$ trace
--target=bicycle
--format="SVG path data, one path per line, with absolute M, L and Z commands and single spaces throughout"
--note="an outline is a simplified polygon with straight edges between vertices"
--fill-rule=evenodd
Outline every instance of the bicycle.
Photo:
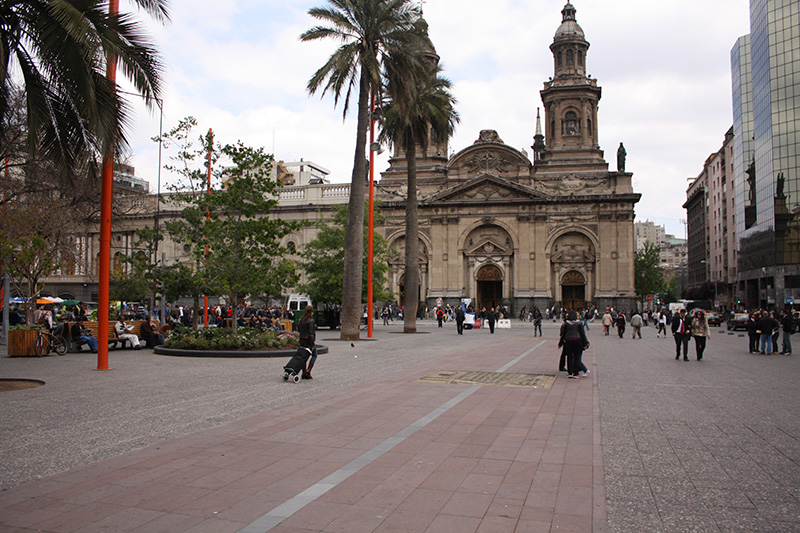
M 34 352 L 36 356 L 41 357 L 48 354 L 53 351 L 60 356 L 66 355 L 67 350 L 67 345 L 63 337 L 57 336 L 46 330 L 40 330 L 34 342 Z

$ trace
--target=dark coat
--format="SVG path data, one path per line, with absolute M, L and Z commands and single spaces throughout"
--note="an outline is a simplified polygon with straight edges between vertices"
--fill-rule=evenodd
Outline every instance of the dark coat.
M 680 327 L 681 318 L 679 314 L 675 314 L 672 320 L 671 329 L 673 334 L 675 334 L 679 331 Z M 690 334 L 691 330 L 691 323 L 688 317 L 684 317 L 683 320 L 685 324 L 684 327 L 684 334 Z

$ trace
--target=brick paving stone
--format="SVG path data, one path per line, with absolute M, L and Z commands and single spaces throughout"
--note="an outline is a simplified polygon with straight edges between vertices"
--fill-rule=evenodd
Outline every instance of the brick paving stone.
M 0 468 L 0 530 L 19 531 L 45 526 L 54 530 L 236 531 L 361 457 L 470 387 L 416 382 L 419 377 L 443 370 L 495 371 L 516 356 L 538 346 L 507 371 L 559 374 L 550 390 L 484 386 L 279 524 L 273 531 L 577 531 L 800 531 L 800 421 L 796 358 L 765 358 L 745 354 L 743 338 L 714 332 L 703 363 L 674 361 L 672 340 L 654 338 L 653 328 L 644 328 L 642 340 L 619 339 L 591 329 L 592 347 L 583 357 L 593 373 L 573 382 L 557 371 L 556 323 L 546 322 L 544 339 L 533 339 L 526 324 L 489 336 L 478 330 L 461 337 L 422 320 L 423 336 L 392 335 L 401 325 L 376 328 L 376 342 L 340 343 L 333 339 L 313 381 L 287 385 L 277 377 L 284 360 L 221 361 L 159 357 L 145 352 L 115 351 L 112 373 L 93 373 L 90 355 L 26 361 L 0 357 L 4 375 L 45 378 L 49 385 L 14 395 L 4 393 L 0 425 L 16 429 L 0 436 L 6 459 Z M 91 397 L 106 409 L 86 413 L 75 400 Z

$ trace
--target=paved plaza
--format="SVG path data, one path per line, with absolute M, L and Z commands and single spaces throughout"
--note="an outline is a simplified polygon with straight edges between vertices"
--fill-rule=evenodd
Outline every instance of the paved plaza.
M 292 384 L 278 378 L 285 359 L 221 359 L 163 357 L 146 350 L 110 352 L 111 371 L 94 371 L 97 357 L 87 353 L 41 358 L 10 358 L 0 351 L 0 377 L 44 379 L 46 386 L 0 393 L 0 531 L 86 531 L 465 532 L 800 531 L 800 389 L 797 385 L 800 352 L 792 357 L 749 355 L 745 337 L 715 327 L 703 361 L 675 361 L 672 338 L 656 338 L 654 327 L 643 328 L 643 340 L 603 335 L 598 322 L 592 323 L 584 360 L 592 373 L 577 381 L 558 371 L 557 323 L 544 322 L 544 337 L 534 337 L 531 325 L 514 320 L 511 330 L 476 330 L 457 336 L 454 325 L 421 321 L 418 335 L 402 335 L 402 324 L 376 325 L 374 339 L 352 343 L 337 341 L 338 332 L 319 331 L 318 341 L 331 347 L 314 368 L 315 380 Z M 443 382 L 455 372 L 463 372 L 460 382 Z M 534 381 L 513 373 L 545 376 Z

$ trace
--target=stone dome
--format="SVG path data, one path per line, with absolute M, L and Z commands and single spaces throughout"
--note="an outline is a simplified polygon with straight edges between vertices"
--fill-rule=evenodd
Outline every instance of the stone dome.
M 585 35 L 581 27 L 576 21 L 576 10 L 569 0 L 562 11 L 563 19 L 561 24 L 557 30 L 554 37 L 554 41 L 579 38 L 584 41 Z

